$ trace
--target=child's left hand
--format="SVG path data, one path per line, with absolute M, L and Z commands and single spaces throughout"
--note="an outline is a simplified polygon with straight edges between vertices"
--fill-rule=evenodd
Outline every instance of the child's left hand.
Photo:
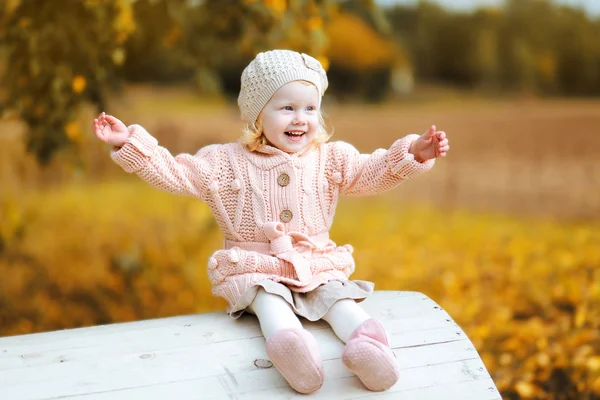
M 414 155 L 416 161 L 420 162 L 424 162 L 431 159 L 439 157 L 445 157 L 450 147 L 444 131 L 436 131 L 435 125 L 432 125 L 427 132 L 422 135 L 416 140 L 412 144 L 408 152 Z

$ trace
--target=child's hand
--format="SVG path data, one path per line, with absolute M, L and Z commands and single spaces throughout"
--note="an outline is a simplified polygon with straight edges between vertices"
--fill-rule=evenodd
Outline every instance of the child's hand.
M 95 135 L 102 141 L 113 145 L 117 147 L 122 147 L 130 135 L 130 134 L 125 124 L 118 119 L 110 115 L 106 115 L 103 111 L 96 120 L 94 118 L 93 128 Z
M 408 152 L 414 155 L 416 161 L 420 162 L 424 162 L 431 159 L 439 157 L 445 157 L 450 147 L 444 131 L 436 131 L 435 125 L 432 125 L 427 132 L 422 135 L 416 140 L 412 144 Z

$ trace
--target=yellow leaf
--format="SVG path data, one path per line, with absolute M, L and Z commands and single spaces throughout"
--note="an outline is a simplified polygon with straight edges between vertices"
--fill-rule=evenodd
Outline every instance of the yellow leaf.
M 587 307 L 585 304 L 579 307 L 578 307 L 576 312 L 575 319 L 574 323 L 576 328 L 580 328 L 584 325 L 587 318 Z
M 480 338 L 484 339 L 486 338 L 490 335 L 491 331 L 491 327 L 488 325 L 481 325 L 474 328 L 472 334 L 473 338 Z
M 80 128 L 78 123 L 76 122 L 70 122 L 65 126 L 65 130 L 67 137 L 73 141 L 77 139 L 79 137 L 80 133 Z
M 515 386 L 515 388 L 519 395 L 524 398 L 531 398 L 535 395 L 536 389 L 535 391 L 536 387 L 530 383 L 529 382 L 519 381 Z
M 119 47 L 114 50 L 111 56 L 112 60 L 115 65 L 122 65 L 125 59 L 125 53 L 123 49 L 124 48 Z
M 547 348 L 548 346 L 548 342 L 547 338 L 543 337 L 540 337 L 542 338 L 537 339 L 535 343 L 537 347 L 539 350 L 543 350 Z
M 321 18 L 317 16 L 312 16 L 314 17 L 310 17 L 308 21 L 308 27 L 310 30 L 314 30 L 319 29 L 322 27 L 322 20 Z
M 539 353 L 537 356 L 537 362 L 539 366 L 545 367 L 549 365 L 551 360 L 550 359 L 549 355 L 546 353 Z
M 128 37 L 136 28 L 135 20 L 133 16 L 132 3 L 130 2 L 117 2 L 118 12 L 114 21 L 114 26 L 117 32 L 116 42 L 119 44 L 123 43 Z
M 512 363 L 513 358 L 511 354 L 509 353 L 502 353 L 500 356 L 500 357 L 499 361 L 501 365 L 505 366 L 511 363 Z
M 85 88 L 87 83 L 85 78 L 80 75 L 78 75 L 73 78 L 72 83 L 72 87 L 73 91 L 77 94 L 80 94 Z
M 280 14 L 284 12 L 287 6 L 286 1 L 287 0 L 264 0 L 264 4 L 275 12 L 275 13 Z
M 589 369 L 595 372 L 600 370 L 600 356 L 594 356 L 589 359 L 586 364 L 588 368 Z

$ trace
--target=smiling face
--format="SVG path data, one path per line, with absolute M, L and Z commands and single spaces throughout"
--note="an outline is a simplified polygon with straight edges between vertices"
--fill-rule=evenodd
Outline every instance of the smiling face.
M 319 129 L 319 96 L 317 88 L 313 85 L 300 81 L 293 81 L 281 87 L 264 107 L 261 113 L 263 133 L 270 144 L 287 153 L 294 153 L 302 151 L 311 144 Z

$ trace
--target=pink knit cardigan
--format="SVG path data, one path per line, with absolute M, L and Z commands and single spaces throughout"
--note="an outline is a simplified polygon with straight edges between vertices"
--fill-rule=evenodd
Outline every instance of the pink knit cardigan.
M 420 164 L 408 151 L 410 145 L 419 135 L 409 135 L 396 141 L 389 150 L 379 149 L 371 154 L 361 154 L 352 146 L 341 141 L 325 143 L 316 149 L 298 154 L 289 154 L 268 145 L 258 151 L 250 152 L 239 143 L 205 146 L 194 155 L 181 154 L 174 157 L 141 126 L 132 124 L 129 128 L 131 135 L 124 146 L 112 152 L 111 156 L 126 172 L 133 172 L 155 187 L 172 193 L 196 197 L 208 204 L 225 238 L 224 249 L 216 251 L 208 261 L 208 274 L 215 295 L 226 299 L 231 309 L 247 289 L 260 281 L 268 279 L 285 284 L 294 291 L 307 292 L 330 280 L 347 279 L 355 269 L 351 245 L 337 246 L 329 239 L 328 232 L 332 224 L 339 195 L 366 195 L 380 193 L 391 189 L 417 173 L 428 170 L 434 165 L 434 159 Z

